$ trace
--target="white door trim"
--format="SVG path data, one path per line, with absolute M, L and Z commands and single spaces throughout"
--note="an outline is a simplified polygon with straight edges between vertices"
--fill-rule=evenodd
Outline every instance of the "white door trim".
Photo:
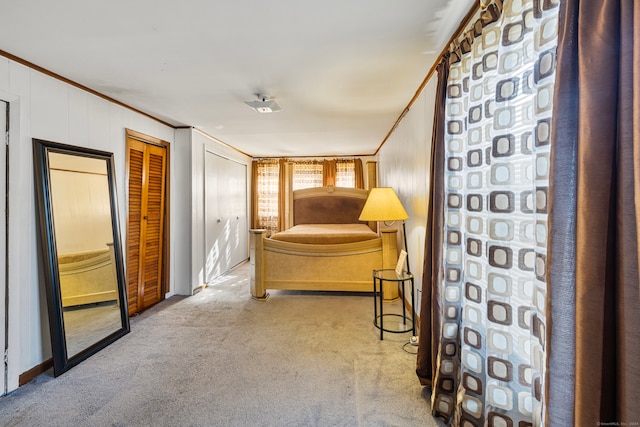
M 0 351 L 2 363 L 2 367 L 0 375 L 0 394 L 5 395 L 8 391 L 8 345 L 9 341 L 8 337 L 9 325 L 9 299 L 7 271 L 7 258 L 8 214 L 6 207 L 7 185 L 8 179 L 7 158 L 9 131 L 9 102 L 0 98 L 0 217 L 2 217 L 0 228 L 0 303 L 2 315 L 0 321 Z
M 11 265 L 20 266 L 21 240 L 16 238 L 17 231 L 24 219 L 17 215 L 9 215 L 6 220 L 7 244 L 7 255 L 5 275 L 8 306 L 7 314 L 8 320 L 5 336 L 7 340 L 6 347 L 8 348 L 7 361 L 6 389 L 11 392 L 19 387 L 19 380 L 21 373 L 20 344 L 22 340 L 28 341 L 29 337 L 20 337 L 20 305 L 21 287 L 12 285 L 19 282 L 25 273 L 18 268 L 12 268 Z M 20 125 L 22 101 L 20 96 L 0 90 L 0 99 L 9 104 L 9 126 L 11 130 L 9 134 L 9 147 L 5 147 L 7 158 L 6 162 L 7 184 L 6 189 L 0 189 L 1 196 L 6 196 L 7 210 L 13 209 L 14 213 L 20 199 L 20 193 L 15 187 L 20 181 L 19 176 L 24 172 L 14 166 L 12 170 L 10 165 L 15 165 L 19 163 L 20 149 Z

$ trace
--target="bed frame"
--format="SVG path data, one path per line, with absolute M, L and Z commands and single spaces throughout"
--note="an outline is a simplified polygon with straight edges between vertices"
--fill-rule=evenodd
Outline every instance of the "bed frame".
M 251 272 L 250 285 L 252 298 L 265 301 L 269 296 L 266 290 L 294 290 L 368 292 L 373 292 L 372 269 L 394 268 L 398 257 L 396 236 L 397 230 L 381 230 L 380 237 L 367 241 L 337 244 L 304 244 L 284 242 L 266 238 L 265 229 L 250 229 L 250 266 Z M 293 191 L 293 211 L 291 215 L 294 224 L 339 223 L 356 223 L 368 194 L 366 190 L 329 186 Z M 384 294 L 386 300 L 398 300 L 398 288 L 390 283 L 385 285 Z M 375 231 L 375 223 L 368 225 Z
M 109 248 L 79 253 L 62 255 L 58 259 L 59 264 L 60 284 L 63 307 L 76 306 L 111 301 L 117 301 L 118 298 L 114 256 L 112 243 L 109 243 Z

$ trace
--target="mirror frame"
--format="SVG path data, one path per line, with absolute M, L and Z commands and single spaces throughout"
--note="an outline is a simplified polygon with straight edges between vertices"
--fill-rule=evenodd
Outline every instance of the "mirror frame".
M 130 332 L 123 259 L 118 214 L 113 153 L 69 145 L 33 138 L 33 149 L 37 212 L 40 231 L 40 245 L 41 275 L 46 287 L 54 373 L 55 378 Z M 121 322 L 121 328 L 92 344 L 70 357 L 67 353 L 66 335 L 64 327 L 62 301 L 51 193 L 51 184 L 48 153 L 57 153 L 103 160 L 106 162 L 110 201 L 114 254 Z

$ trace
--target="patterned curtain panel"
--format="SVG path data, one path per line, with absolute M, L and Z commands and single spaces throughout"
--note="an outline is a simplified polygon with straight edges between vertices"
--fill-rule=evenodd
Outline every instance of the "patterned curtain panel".
M 335 187 L 342 187 L 355 188 L 355 161 L 352 159 L 336 159 L 336 172 Z
M 550 125 L 554 87 L 558 4 L 551 0 L 492 2 L 472 32 L 451 55 L 445 109 L 444 204 L 443 281 L 437 285 L 442 299 L 435 305 L 441 327 L 433 385 L 432 408 L 434 415 L 446 422 L 464 426 L 501 425 L 508 426 L 541 425 L 544 411 L 546 263 L 547 229 L 547 199 L 549 179 Z
M 296 161 L 293 165 L 293 172 L 292 185 L 293 191 L 306 188 L 323 187 L 323 163 L 320 161 Z
M 253 162 L 255 191 L 254 200 L 254 215 L 256 215 L 253 222 L 255 228 L 267 229 L 267 236 L 278 231 L 279 205 L 279 180 L 280 170 L 279 161 L 275 159 L 266 159 Z

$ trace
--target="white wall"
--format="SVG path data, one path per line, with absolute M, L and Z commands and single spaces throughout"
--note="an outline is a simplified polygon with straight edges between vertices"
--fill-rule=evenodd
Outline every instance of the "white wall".
M 247 196 L 250 192 L 251 158 L 220 142 L 209 136 L 194 129 L 177 129 L 176 134 L 176 147 L 175 154 L 178 170 L 189 170 L 190 177 L 180 176 L 181 181 L 175 192 L 180 193 L 175 200 L 178 205 L 179 214 L 182 219 L 182 223 L 178 225 L 179 232 L 189 237 L 189 242 L 185 241 L 180 242 L 185 246 L 176 249 L 176 271 L 179 278 L 176 290 L 181 294 L 190 295 L 205 283 L 205 263 L 204 188 L 205 170 L 204 172 L 205 149 L 223 157 L 234 160 L 247 166 Z M 247 203 L 247 218 L 250 217 L 250 204 Z
M 191 276 L 191 262 L 192 240 L 191 236 L 192 220 L 192 175 L 191 170 L 192 152 L 191 139 L 192 129 L 175 129 L 175 141 L 172 147 L 172 160 L 174 167 L 172 178 L 172 193 L 171 197 L 173 206 L 171 222 L 172 236 L 181 236 L 170 243 L 174 248 L 175 257 L 170 265 L 175 277 L 175 293 L 182 295 L 192 295 Z
M 394 187 L 410 218 L 406 222 L 407 240 L 409 259 L 411 270 L 415 278 L 416 289 L 421 289 L 426 224 L 429 201 L 429 180 L 431 156 L 431 143 L 437 76 L 435 73 L 421 94 L 378 153 L 378 178 L 379 186 Z M 420 291 L 415 291 L 415 308 L 419 312 Z
M 173 143 L 174 129 L 149 118 L 0 56 L 0 99 L 10 102 L 9 195 L 9 328 L 9 391 L 17 388 L 19 375 L 50 358 L 51 353 L 45 290 L 39 279 L 37 242 L 36 213 L 32 151 L 32 138 L 36 138 L 102 150 L 114 153 L 120 226 L 123 239 L 126 235 L 125 127 Z M 179 238 L 172 230 L 170 259 L 175 260 L 174 244 Z M 169 280 L 171 291 L 176 287 L 173 273 Z M 171 179 L 173 195 L 177 193 L 174 189 L 175 179 Z M 178 215 L 172 215 L 172 222 L 179 220 Z
M 51 203 L 55 224 L 56 248 L 58 256 L 93 251 L 108 248 L 107 244 L 113 241 L 108 178 L 106 172 L 106 162 L 102 159 L 102 165 L 105 170 L 104 174 L 81 174 L 76 171 L 53 169 L 53 161 L 57 155 L 72 157 L 66 154 L 50 153 L 49 158 L 50 163 Z M 100 160 L 83 158 L 83 160 Z

